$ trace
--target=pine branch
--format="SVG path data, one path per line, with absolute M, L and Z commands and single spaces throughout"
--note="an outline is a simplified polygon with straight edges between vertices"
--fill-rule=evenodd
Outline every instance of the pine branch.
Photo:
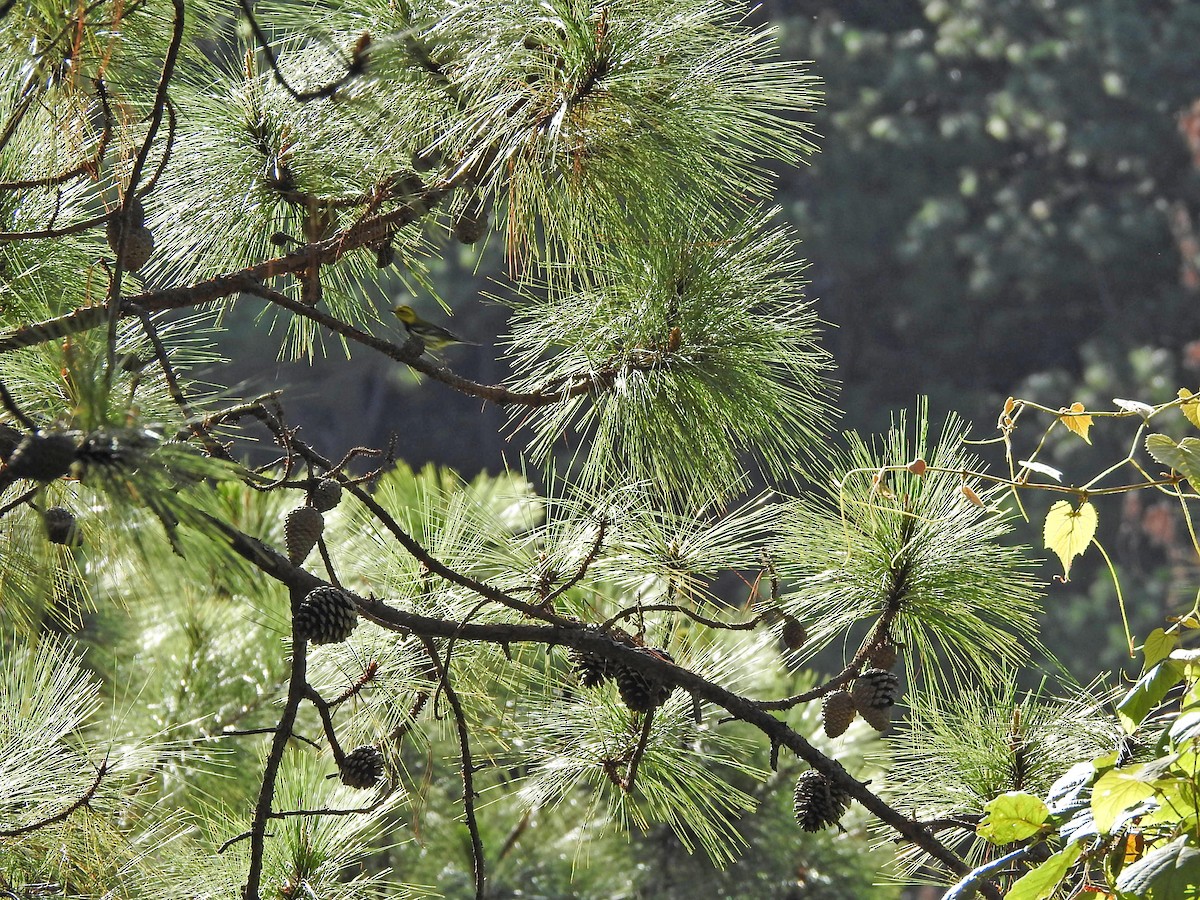
M 61 811 L 46 818 L 14 829 L 0 829 L 0 837 L 9 838 L 21 836 L 64 821 L 77 810 L 87 805 L 95 795 L 108 771 L 108 762 L 106 758 L 97 769 L 96 775 L 92 783 L 82 795 Z
M 450 638 L 504 645 L 523 643 L 569 647 L 639 672 L 655 683 L 673 685 L 724 709 L 733 719 L 745 722 L 761 732 L 772 746 L 787 747 L 868 809 L 877 818 L 955 874 L 966 875 L 971 868 L 927 828 L 897 811 L 853 777 L 835 760 L 821 753 L 794 729 L 762 709 L 760 703 L 727 690 L 701 676 L 616 641 L 593 628 L 563 620 L 561 625 L 532 625 L 507 623 L 471 624 L 419 615 L 390 607 L 380 599 L 353 597 L 360 615 L 378 625 L 403 634 L 415 634 L 423 639 Z M 304 593 L 325 583 L 289 563 L 283 557 L 226 524 L 212 520 L 231 540 L 233 549 L 270 576 Z

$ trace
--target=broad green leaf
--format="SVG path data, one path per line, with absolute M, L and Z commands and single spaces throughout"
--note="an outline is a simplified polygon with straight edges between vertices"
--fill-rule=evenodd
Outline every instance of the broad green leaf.
M 1065 408 L 1060 409 L 1059 420 L 1071 431 L 1090 444 L 1089 430 L 1092 424 L 1092 417 L 1088 415 L 1083 415 L 1084 405 L 1078 401 L 1073 403 L 1069 409 Z
M 1084 501 L 1078 509 L 1073 509 L 1069 501 L 1061 500 L 1052 505 L 1047 515 L 1044 528 L 1045 547 L 1054 551 L 1062 563 L 1064 571 L 1063 580 L 1069 580 L 1069 571 L 1074 558 L 1082 554 L 1095 536 L 1098 519 L 1095 509 L 1088 501 Z
M 1159 703 L 1169 690 L 1183 678 L 1185 664 L 1178 660 L 1168 658 L 1159 662 L 1143 675 L 1117 706 L 1118 717 L 1123 728 L 1127 733 L 1132 734 L 1142 722 L 1150 711 Z
M 1053 896 L 1069 870 L 1078 858 L 1083 849 L 1081 844 L 1074 844 L 1053 855 L 1020 878 L 1011 888 L 1005 896 L 1007 900 L 1045 900 Z
M 1155 412 L 1153 407 L 1143 402 L 1118 398 L 1114 398 L 1113 401 L 1115 405 L 1123 411 L 1136 413 L 1140 415 L 1144 418 L 1147 418 Z
M 1194 487 L 1200 485 L 1200 438 L 1190 437 L 1178 442 L 1166 435 L 1155 433 L 1147 436 L 1145 444 L 1147 452 L 1158 462 L 1184 475 Z
M 995 844 L 1005 844 L 1027 839 L 1040 832 L 1049 815 L 1048 807 L 1040 798 L 1025 792 L 1011 791 L 994 798 L 984 805 L 986 815 L 977 828 L 977 834 Z
M 1185 401 L 1181 405 L 1181 410 L 1185 416 L 1193 426 L 1200 428 L 1200 398 L 1184 387 L 1178 390 L 1178 397 Z
M 1147 637 L 1143 645 L 1144 659 L 1143 671 L 1147 671 L 1171 653 L 1177 647 L 1179 639 L 1177 634 L 1165 632 L 1162 628 L 1155 628 Z
M 1157 848 L 1123 871 L 1117 881 L 1116 889 L 1148 900 L 1195 900 L 1200 897 L 1200 850 L 1189 845 L 1187 836 L 1181 836 L 1167 845 Z
M 1197 802 L 1196 789 L 1189 776 L 1166 779 L 1159 779 L 1155 784 L 1160 804 L 1159 808 L 1138 820 L 1140 828 L 1151 831 L 1154 825 L 1164 825 L 1177 834 L 1184 829 L 1177 827 L 1182 822 L 1194 823 L 1197 813 Z
M 1138 777 L 1137 766 L 1128 769 L 1112 770 L 1099 778 L 1093 788 L 1092 801 L 1092 811 L 1097 829 L 1102 833 L 1110 833 L 1115 824 L 1122 821 L 1144 801 L 1153 796 L 1155 792 L 1154 786 Z

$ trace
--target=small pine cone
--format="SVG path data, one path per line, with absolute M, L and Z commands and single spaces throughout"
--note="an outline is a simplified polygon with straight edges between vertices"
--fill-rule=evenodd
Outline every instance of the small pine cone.
M 57 431 L 38 431 L 25 436 L 8 457 L 8 471 L 12 476 L 47 482 L 67 474 L 76 458 L 77 442 L 69 433 Z
M 330 479 L 321 479 L 310 492 L 310 502 L 312 506 L 322 513 L 330 511 L 336 507 L 340 501 L 342 494 L 342 487 L 337 481 Z
M 48 540 L 52 543 L 72 547 L 78 547 L 82 545 L 82 540 L 79 528 L 74 514 L 64 507 L 56 506 L 45 509 L 43 513 L 43 522 Z
M 673 691 L 673 687 L 650 679 L 639 672 L 621 666 L 615 676 L 622 702 L 633 712 L 648 713 L 665 702 Z M 639 652 L 672 662 L 674 658 L 664 650 L 642 647 L 636 648 Z
M 318 645 L 345 641 L 358 625 L 357 611 L 347 592 L 331 586 L 321 586 L 308 593 L 301 602 L 295 614 L 294 629 L 296 635 Z
M 317 542 L 323 531 L 323 518 L 321 512 L 312 506 L 305 505 L 292 510 L 285 518 L 285 543 L 289 561 L 294 565 L 302 564 Z
M 899 694 L 899 678 L 895 674 L 879 668 L 865 670 L 855 681 L 851 691 L 851 695 L 859 711 L 867 722 L 878 731 L 886 731 L 890 725 L 892 708 Z
M 116 213 L 109 220 L 106 230 L 106 235 L 110 248 L 115 255 L 122 246 L 122 235 L 124 235 L 123 250 L 119 258 L 123 268 L 130 271 L 136 271 L 142 268 L 148 261 L 154 250 L 154 233 L 142 224 L 133 224 L 127 229 L 123 228 L 123 223 Z
M 452 225 L 452 231 L 455 239 L 464 244 L 469 245 L 476 243 L 486 234 L 489 221 L 489 217 L 484 198 L 478 194 L 473 192 L 462 209 L 454 218 Z
M 568 654 L 574 670 L 583 686 L 590 688 L 598 687 L 613 677 L 612 668 L 607 660 L 590 653 L 573 649 Z
M 848 807 L 850 800 L 848 793 L 839 785 L 816 770 L 808 770 L 801 774 L 797 781 L 794 793 L 794 815 L 805 832 L 817 832 L 838 822 Z
M 885 670 L 891 670 L 894 666 L 898 657 L 898 647 L 893 643 L 888 641 L 875 647 L 868 659 L 872 667 Z
M 384 769 L 383 757 L 378 748 L 372 745 L 364 745 L 356 748 L 346 755 L 340 769 L 340 779 L 344 785 L 357 789 L 367 789 L 375 785 L 383 775 Z
M 834 738 L 844 734 L 855 717 L 857 710 L 853 699 L 847 690 L 836 690 L 826 696 L 822 706 L 822 717 L 824 730 L 828 737 Z
M 800 649 L 807 641 L 807 633 L 802 623 L 794 617 L 789 615 L 784 617 L 781 635 L 785 647 L 792 651 Z

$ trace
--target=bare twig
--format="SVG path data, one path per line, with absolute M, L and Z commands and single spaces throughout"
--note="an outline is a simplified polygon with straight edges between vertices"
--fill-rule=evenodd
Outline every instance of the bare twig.
M 260 790 L 249 835 L 251 843 L 247 880 L 242 891 L 243 900 L 260 900 L 260 890 L 266 834 L 266 824 L 271 815 L 277 777 L 286 747 L 306 688 L 306 640 L 294 635 L 292 663 L 286 701 L 280 716 L 264 768 Z M 300 593 L 293 587 L 290 592 L 293 610 L 307 592 Z M 258 564 L 257 559 L 270 560 L 270 555 L 264 552 L 262 556 L 250 560 Z M 266 549 L 259 544 L 260 553 Z
M 466 718 L 460 700 L 450 681 L 448 669 L 443 667 L 433 641 L 426 637 L 421 637 L 431 663 L 437 672 L 441 686 L 452 709 L 460 746 L 464 814 L 470 835 L 476 900 L 483 900 L 486 896 L 486 879 L 484 850 L 475 813 L 474 767 L 472 761 Z
M 346 64 L 346 72 L 340 77 L 332 82 L 312 90 L 298 91 L 287 80 L 280 69 L 276 55 L 267 36 L 259 23 L 248 0 L 239 0 L 239 4 L 255 38 L 267 61 L 276 80 L 295 101 L 302 103 L 325 99 L 333 99 L 339 89 L 355 78 L 361 76 L 365 70 L 370 43 L 370 35 L 365 33 L 359 39 L 353 48 L 350 60 Z
M 622 789 L 627 793 L 632 793 L 638 769 L 647 747 L 652 727 L 654 715 L 654 709 L 643 714 L 643 719 L 638 741 L 630 760 L 627 773 L 621 785 Z
M 108 762 L 106 758 L 98 767 L 96 775 L 92 783 L 83 794 L 60 812 L 33 823 L 13 829 L 0 829 L 0 837 L 10 838 L 20 836 L 49 826 L 65 820 L 74 812 L 87 804 L 96 794 L 104 777 L 108 771 Z

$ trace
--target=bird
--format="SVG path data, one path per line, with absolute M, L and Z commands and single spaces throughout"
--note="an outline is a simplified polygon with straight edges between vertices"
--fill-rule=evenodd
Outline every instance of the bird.
M 453 344 L 477 345 L 476 342 L 469 341 L 444 328 L 423 319 L 408 305 L 398 305 L 393 308 L 393 313 L 400 319 L 409 335 L 420 340 L 426 350 L 436 351 Z

